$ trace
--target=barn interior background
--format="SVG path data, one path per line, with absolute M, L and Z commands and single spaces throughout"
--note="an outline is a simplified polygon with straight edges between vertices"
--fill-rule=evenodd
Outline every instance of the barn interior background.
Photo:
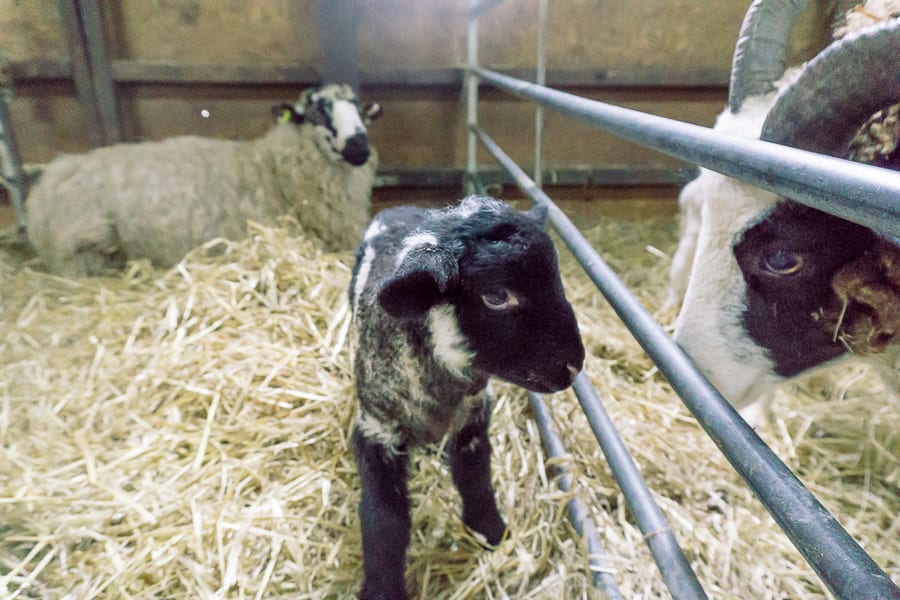
M 361 98 L 381 102 L 386 112 L 371 134 L 381 156 L 381 178 L 375 199 L 407 197 L 456 195 L 465 158 L 465 114 L 461 93 L 465 60 L 466 3 L 454 0 L 404 1 L 282 1 L 214 4 L 188 1 L 62 2 L 4 0 L 0 12 L 0 48 L 15 90 L 10 112 L 24 163 L 43 163 L 61 152 L 79 152 L 103 143 L 157 139 L 186 133 L 239 139 L 257 136 L 270 126 L 270 104 L 293 98 L 299 89 L 316 84 L 326 67 L 351 75 L 357 66 Z M 746 7 L 743 1 L 646 1 L 633 6 L 595 0 L 553 2 L 548 18 L 547 83 L 552 87 L 692 123 L 711 125 L 725 100 L 733 45 Z M 544 145 L 548 184 L 565 186 L 564 197 L 619 200 L 671 198 L 693 168 L 608 135 L 585 135 L 585 127 L 548 112 Z M 533 78 L 537 23 L 535 2 L 507 2 L 484 16 L 480 37 L 482 63 L 502 71 Z M 492 124 L 493 137 L 522 165 L 532 164 L 533 106 L 486 89 L 480 118 Z M 792 60 L 808 57 L 822 43 L 811 14 L 799 24 Z M 357 65 L 334 65 L 336 54 L 355 50 Z M 347 31 L 346 14 L 355 22 L 355 31 Z M 60 6 L 68 6 L 69 19 L 62 20 Z M 483 153 L 481 161 L 492 166 L 492 159 Z
M 118 282 L 103 280 L 72 284 L 30 275 L 12 260 L 4 265 L 2 438 L 5 464 L 0 473 L 0 595 L 102 597 L 177 595 L 344 597 L 356 588 L 359 553 L 352 464 L 345 437 L 351 402 L 334 413 L 333 400 L 352 395 L 343 355 L 341 310 L 348 258 L 335 259 L 279 230 L 262 230 L 227 253 L 232 264 L 193 258 L 190 280 L 144 266 Z M 463 92 L 467 3 L 458 0 L 205 2 L 185 0 L 0 0 L 0 56 L 18 148 L 29 172 L 61 152 L 80 152 L 102 144 L 193 134 L 237 139 L 258 136 L 271 125 L 270 108 L 334 72 L 357 78 L 361 99 L 381 103 L 385 114 L 369 131 L 382 162 L 373 198 L 376 207 L 408 201 L 449 202 L 460 195 L 466 140 Z M 715 598 L 816 598 L 828 593 L 694 423 L 621 325 L 571 264 L 566 277 L 593 357 L 590 372 L 658 496 L 704 585 Z M 704 0 L 570 1 L 551 2 L 548 20 L 547 85 L 658 115 L 709 126 L 725 104 L 732 51 L 748 2 Z M 521 393 L 501 385 L 497 424 L 496 476 L 505 490 L 504 512 L 519 531 L 508 546 L 486 555 L 462 532 L 445 469 L 433 455 L 420 458 L 413 496 L 423 536 L 410 547 L 411 587 L 426 597 L 593 597 L 586 557 L 561 518 L 566 496 L 547 483 L 532 425 L 524 420 Z M 884 568 L 898 577 L 898 412 L 866 372 L 856 368 L 786 390 L 775 403 L 782 409 L 763 435 Z M 546 191 L 589 227 L 590 238 L 666 325 L 673 317 L 661 310 L 667 254 L 674 247 L 676 194 L 694 168 L 547 112 L 543 154 Z M 565 394 L 552 407 L 572 456 L 567 461 L 593 512 L 624 594 L 657 598 L 667 593 L 571 399 Z M 536 54 L 537 2 L 510 0 L 484 15 L 480 29 L 480 62 L 500 71 L 530 79 Z M 215 314 L 234 293 L 215 282 L 234 280 L 253 288 L 270 273 L 274 259 L 288 284 L 263 291 L 267 310 L 290 314 L 298 290 L 316 290 L 295 321 L 247 313 L 241 302 L 227 309 L 235 326 L 184 341 L 192 312 Z M 511 156 L 525 168 L 533 162 L 533 106 L 487 88 L 482 91 L 480 119 Z M 803 16 L 793 36 L 791 64 L 815 54 L 836 3 L 821 1 Z M 297 344 L 314 355 L 308 363 L 274 348 Z M 204 372 L 244 390 L 231 396 L 200 376 Z M 272 352 L 257 362 L 246 355 L 248 343 Z M 231 360 L 215 367 L 200 360 L 214 353 Z M 185 360 L 165 366 L 153 356 L 167 353 Z M 3 226 L 13 220 L 9 203 L 0 203 Z M 313 257 L 311 272 L 289 262 Z M 226 483 L 227 472 L 249 473 Z M 261 332 L 248 340 L 246 326 Z

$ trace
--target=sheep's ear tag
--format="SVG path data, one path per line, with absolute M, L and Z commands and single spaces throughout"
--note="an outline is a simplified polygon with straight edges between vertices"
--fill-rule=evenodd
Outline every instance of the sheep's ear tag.
M 447 292 L 457 277 L 456 263 L 448 253 L 431 248 L 415 249 L 409 252 L 392 277 L 385 282 L 378 294 L 379 305 L 392 317 L 405 319 L 421 317 L 433 307 L 443 301 Z
M 283 103 L 272 106 L 271 113 L 278 123 L 300 123 L 303 121 L 304 117 L 303 113 L 296 110 L 295 106 L 288 103 Z

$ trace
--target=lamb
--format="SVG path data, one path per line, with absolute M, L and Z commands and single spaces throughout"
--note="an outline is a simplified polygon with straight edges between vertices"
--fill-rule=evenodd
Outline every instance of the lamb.
M 303 91 L 297 103 L 272 107 L 279 122 L 260 138 L 241 142 L 185 135 L 160 141 L 117 145 L 96 149 L 85 154 L 60 156 L 49 163 L 27 199 L 27 231 L 30 242 L 50 273 L 71 277 L 99 275 L 111 268 L 121 268 L 128 259 L 146 258 L 158 266 L 172 266 L 189 250 L 216 237 L 235 239 L 245 236 L 248 219 L 268 225 L 284 214 L 294 216 L 307 232 L 320 238 L 328 250 L 352 250 L 369 219 L 371 192 L 377 166 L 377 154 L 369 144 L 366 125 L 381 113 L 378 104 L 361 106 L 350 86 L 333 84 Z
M 672 263 L 669 304 L 675 304 L 683 293 L 683 304 L 676 323 L 675 338 L 723 395 L 751 421 L 756 419 L 757 404 L 777 384 L 844 357 L 849 350 L 868 355 L 882 351 L 883 373 L 893 373 L 889 386 L 897 387 L 892 348 L 900 341 L 900 286 L 892 269 L 900 256 L 899 245 L 876 232 L 702 168 L 700 175 L 681 192 L 682 238 Z M 858 128 L 875 112 L 900 102 L 900 22 L 895 19 L 848 32 L 804 66 L 782 74 L 786 36 L 806 1 L 755 0 L 747 14 L 735 55 L 728 109 L 720 115 L 714 128 L 724 133 L 759 139 L 841 157 L 862 158 L 858 140 L 867 136 L 879 144 L 871 162 L 897 169 L 896 144 L 884 143 L 884 133 L 890 129 L 891 108 L 857 135 Z M 876 9 L 869 3 L 863 8 L 871 14 L 895 14 L 889 9 Z
M 488 437 L 490 415 L 489 376 L 494 376 L 543 394 L 566 389 L 582 367 L 585 355 L 572 307 L 565 298 L 553 243 L 543 228 L 547 209 L 540 207 L 521 213 L 492 198 L 469 196 L 454 207 L 432 210 L 404 206 L 381 211 L 369 226 L 357 254 L 350 290 L 354 329 L 355 371 L 359 408 L 353 431 L 353 443 L 362 489 L 359 511 L 362 535 L 364 580 L 361 599 L 405 598 L 404 567 L 411 526 L 407 488 L 408 452 L 412 447 L 438 442 L 449 432 L 448 451 L 452 479 L 462 498 L 462 521 L 492 547 L 501 541 L 507 528 L 498 510 L 490 480 L 490 443 Z

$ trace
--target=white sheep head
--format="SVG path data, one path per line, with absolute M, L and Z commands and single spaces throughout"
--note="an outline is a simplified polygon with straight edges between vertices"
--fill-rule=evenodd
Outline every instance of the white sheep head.
M 371 153 L 368 141 L 367 126 L 382 113 L 381 107 L 376 103 L 361 105 L 353 89 L 348 85 L 329 84 L 321 87 L 304 90 L 295 104 L 282 103 L 273 107 L 272 112 L 280 122 L 312 125 L 315 130 L 315 138 L 320 151 L 335 160 L 342 160 L 354 166 L 360 166 L 366 163 Z
M 900 260 L 897 244 L 867 229 L 707 170 L 683 192 L 680 202 L 685 215 L 700 214 L 700 223 L 683 227 L 697 233 L 681 242 L 680 261 L 696 246 L 674 337 L 730 402 L 739 409 L 752 404 L 780 382 L 845 355 L 848 349 L 864 353 L 900 343 L 896 313 L 900 312 L 900 278 L 893 270 Z M 716 130 L 840 157 L 848 157 L 850 144 L 861 125 L 875 112 L 900 101 L 900 22 L 892 20 L 845 35 L 805 65 L 782 76 L 787 36 L 805 1 L 755 1 L 748 12 L 736 50 L 728 108 L 717 121 Z M 886 307 L 874 306 L 871 292 L 877 288 Z M 872 343 L 848 344 L 855 335 Z M 673 290 L 677 290 L 677 265 L 673 265 Z

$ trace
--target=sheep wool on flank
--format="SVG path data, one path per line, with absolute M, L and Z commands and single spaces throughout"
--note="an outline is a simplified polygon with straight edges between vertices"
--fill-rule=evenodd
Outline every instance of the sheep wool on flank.
M 194 247 L 215 238 L 238 239 L 247 234 L 247 220 L 271 225 L 280 216 L 291 216 L 330 250 L 352 250 L 370 216 L 370 200 L 378 159 L 368 141 L 367 124 L 381 112 L 377 103 L 362 107 L 349 85 L 329 85 L 304 91 L 296 104 L 285 104 L 272 108 L 278 123 L 260 138 L 244 141 L 185 136 L 154 142 L 122 144 L 100 148 L 84 154 L 60 156 L 49 163 L 26 200 L 28 241 L 51 273 L 70 277 L 97 275 L 122 266 L 129 260 L 145 258 L 158 266 L 172 266 Z
M 574 312 L 565 296 L 553 243 L 544 229 L 546 209 L 541 206 L 523 214 L 492 198 L 469 196 L 456 206 L 432 211 L 405 205 L 380 212 L 367 230 L 359 250 L 350 289 L 355 339 L 355 374 L 359 407 L 352 438 L 362 489 L 359 511 L 362 539 L 364 580 L 361 599 L 405 599 L 405 556 L 411 533 L 410 504 L 407 486 L 409 448 L 436 443 L 449 433 L 447 448 L 452 479 L 462 499 L 462 521 L 492 547 L 500 543 L 507 528 L 495 502 L 490 473 L 491 446 L 488 437 L 491 407 L 487 383 L 491 375 L 542 394 L 566 389 L 583 366 L 585 355 Z
M 756 420 L 757 400 L 767 399 L 775 385 L 848 356 L 848 351 L 878 359 L 888 390 L 896 391 L 898 378 L 891 347 L 900 342 L 900 293 L 892 266 L 900 260 L 900 245 L 869 229 L 702 168 L 699 176 L 684 188 L 679 198 L 681 213 L 681 238 L 671 266 L 668 305 L 682 302 L 674 337 L 724 396 L 750 420 Z M 900 99 L 900 20 L 885 2 L 867 2 L 850 12 L 840 37 L 803 66 L 784 71 L 784 59 L 792 24 L 808 3 L 756 0 L 747 12 L 734 56 L 728 107 L 716 120 L 717 131 L 896 169 L 896 106 Z

